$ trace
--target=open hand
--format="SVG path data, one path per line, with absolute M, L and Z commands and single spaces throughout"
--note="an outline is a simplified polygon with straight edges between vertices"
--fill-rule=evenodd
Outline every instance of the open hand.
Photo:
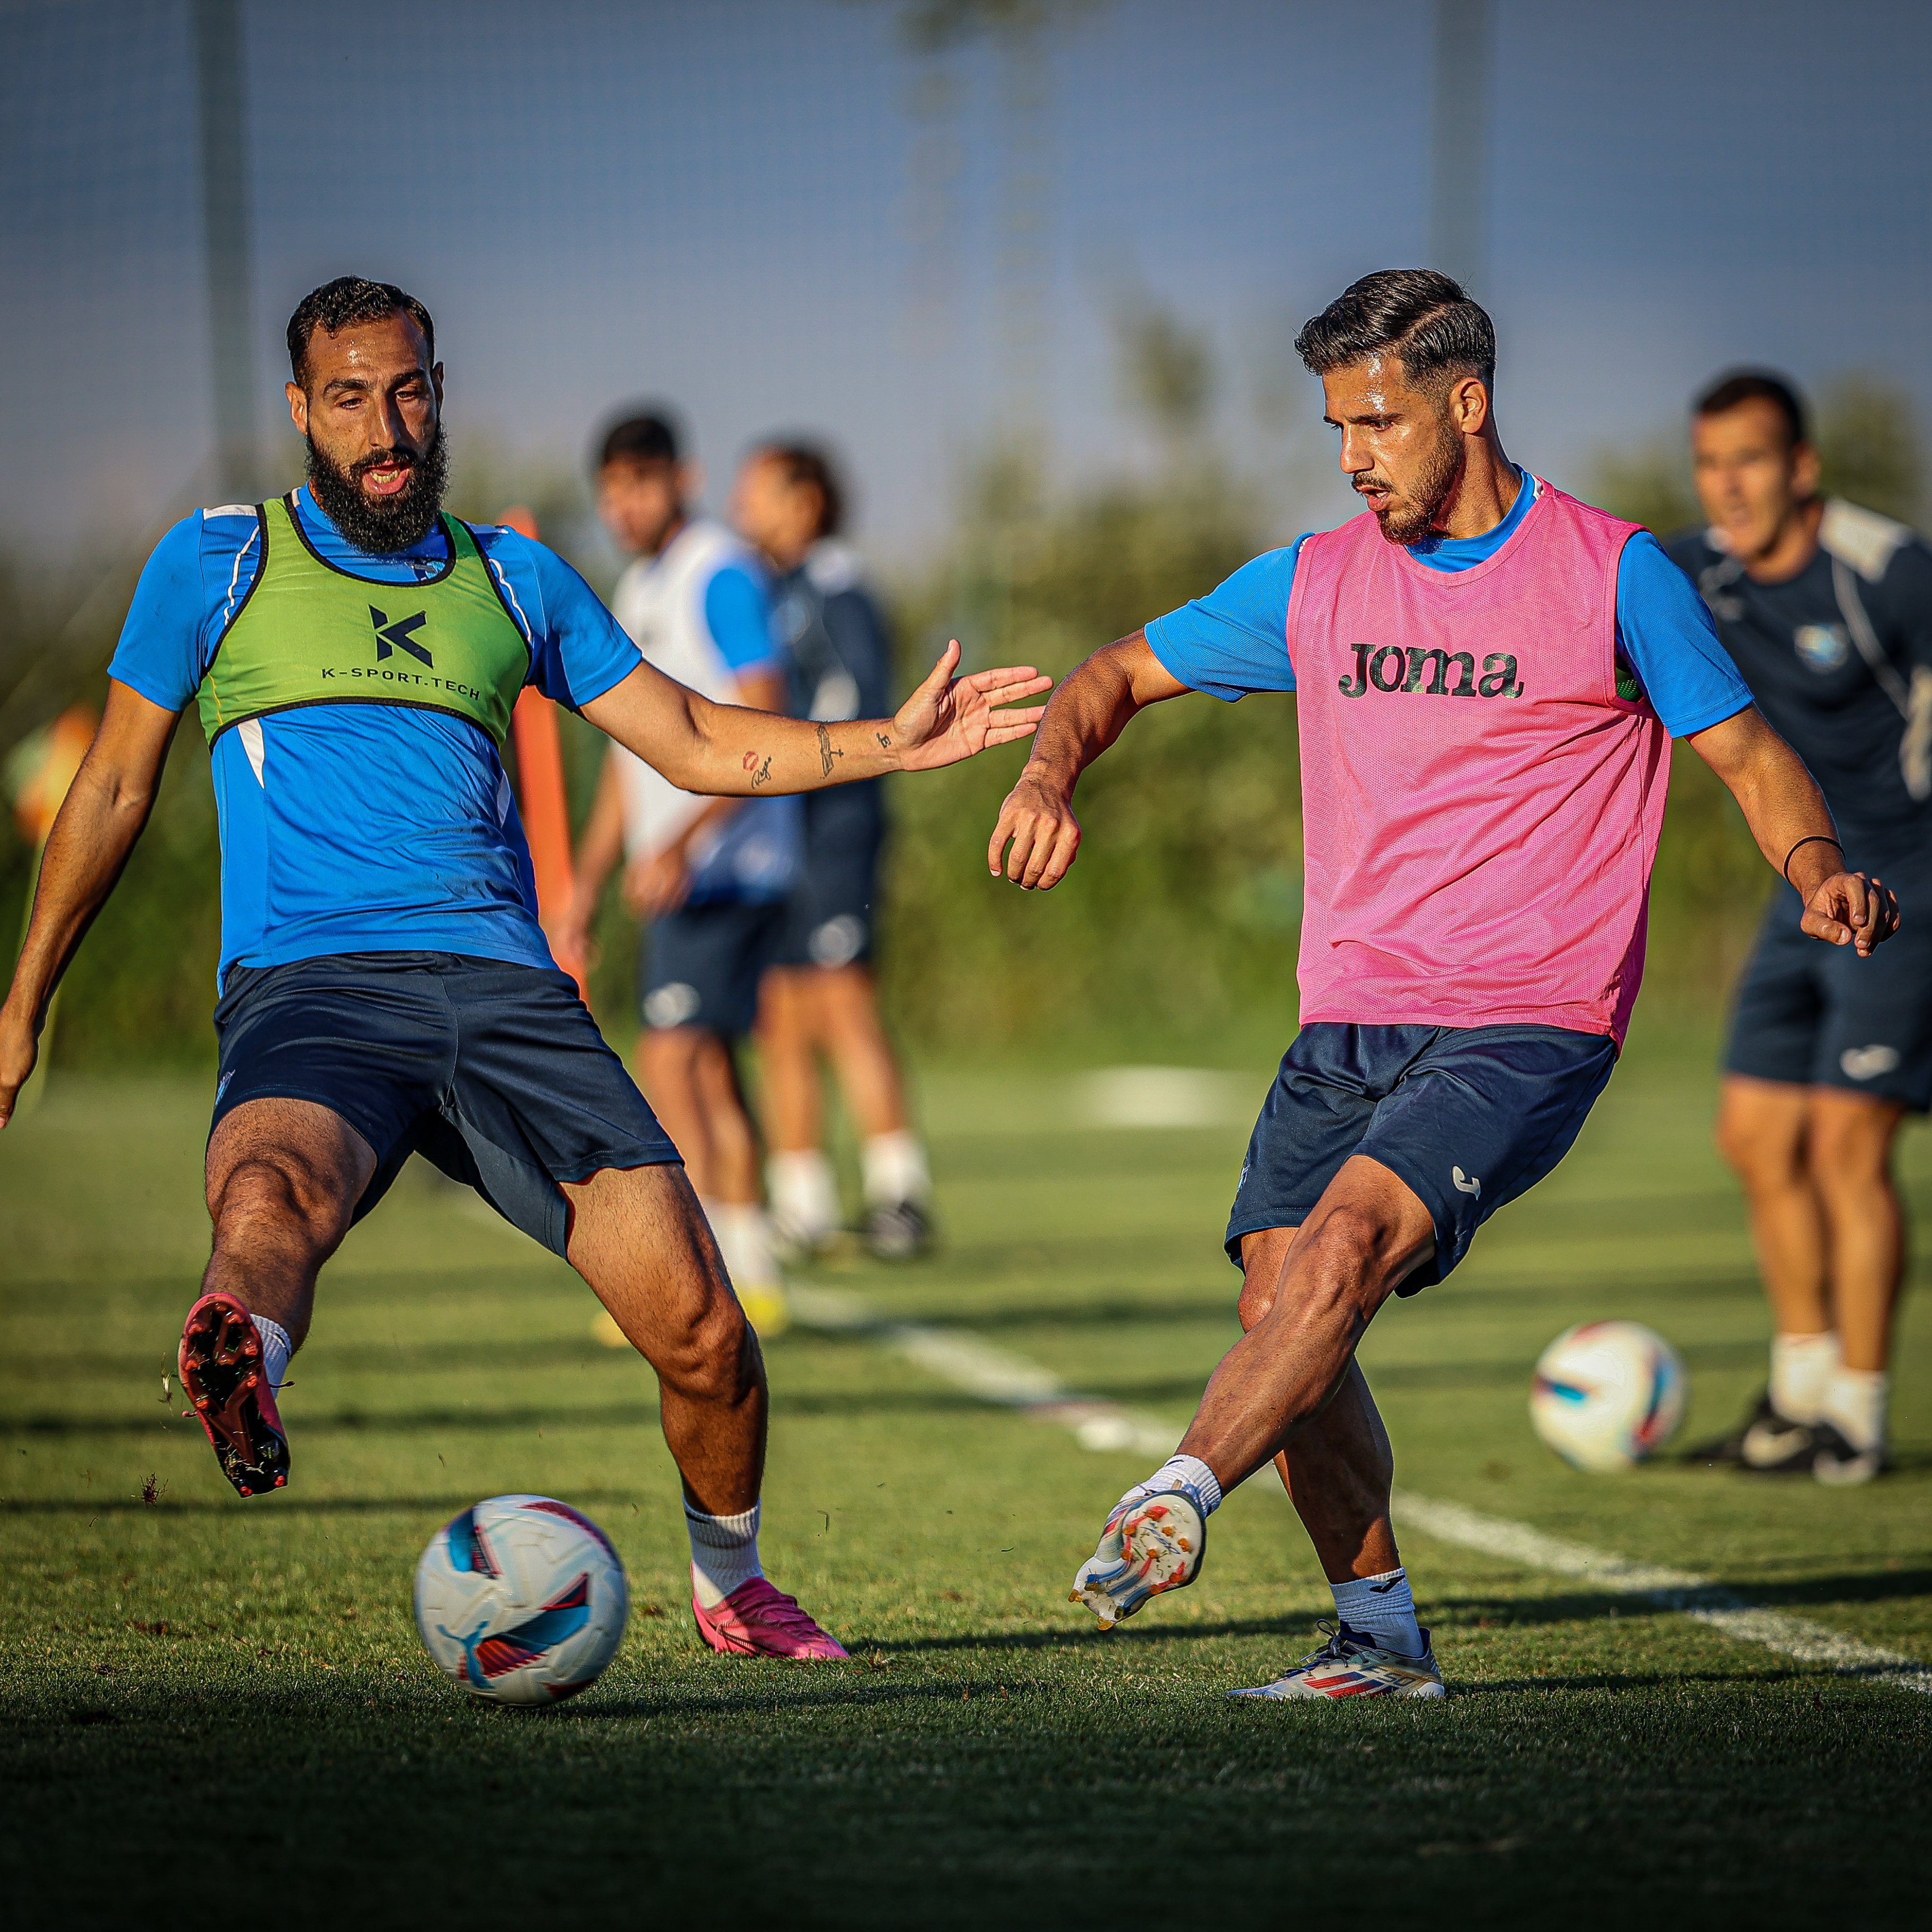
M 1826 879 L 1811 894 L 1802 916 L 1802 928 L 1808 935 L 1834 945 L 1853 944 L 1859 957 L 1868 957 L 1875 947 L 1898 930 L 1901 917 L 1896 895 L 1878 879 L 1855 872 L 1840 872 Z
M 1073 862 L 1082 837 L 1081 827 L 1066 796 L 1049 782 L 1024 773 L 1003 805 L 988 850 L 988 869 L 995 878 L 1002 872 L 1024 890 L 1049 889 L 1064 877 Z
M 1044 714 L 1044 706 L 1002 710 L 1050 688 L 1053 681 L 1031 667 L 1000 668 L 956 678 L 952 674 L 960 659 L 960 644 L 954 639 L 948 645 L 932 672 L 899 710 L 893 723 L 893 734 L 903 770 L 935 770 L 962 761 L 988 748 L 1030 737 Z

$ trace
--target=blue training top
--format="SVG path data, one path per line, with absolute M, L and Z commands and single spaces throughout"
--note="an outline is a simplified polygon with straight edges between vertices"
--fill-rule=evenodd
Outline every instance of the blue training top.
M 1683 737 L 1732 717 L 1753 702 L 1751 694 L 1718 637 L 1709 613 L 1693 585 L 1647 531 L 1631 536 L 1619 557 L 1616 599 L 1616 650 L 1672 736 Z M 1231 701 L 1251 692 L 1294 691 L 1294 674 L 1286 649 L 1286 617 L 1295 562 L 1306 533 L 1288 546 L 1266 553 L 1236 571 L 1212 592 L 1148 624 L 1144 634 L 1157 659 L 1180 683 Z M 1526 514 L 1540 484 L 1519 467 L 1522 484 L 1508 514 L 1495 530 L 1471 539 L 1436 538 L 1411 549 L 1417 560 L 1434 568 L 1459 572 L 1484 561 L 1504 542 Z
M 508 780 L 496 748 L 481 729 L 454 715 L 427 709 L 360 702 L 311 705 L 263 715 L 260 779 L 239 732 L 224 732 L 212 746 L 212 770 L 222 838 L 220 980 L 234 964 L 266 967 L 319 956 L 358 951 L 447 951 L 545 968 L 554 963 L 539 926 L 529 853 Z M 144 567 L 109 673 L 113 679 L 171 712 L 190 705 L 225 628 L 251 586 L 261 559 L 254 507 L 232 506 L 192 513 L 166 532 Z M 530 683 L 574 710 L 612 688 L 641 662 L 637 649 L 578 572 L 542 545 L 504 528 L 476 526 L 477 543 L 531 650 Z M 375 556 L 353 548 L 303 488 L 295 500 L 303 532 L 325 562 L 373 584 L 407 584 L 433 575 L 448 560 L 448 541 L 440 526 L 406 552 Z

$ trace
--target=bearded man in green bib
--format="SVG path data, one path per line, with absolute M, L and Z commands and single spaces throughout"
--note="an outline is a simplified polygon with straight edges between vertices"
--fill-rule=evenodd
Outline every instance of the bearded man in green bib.
M 955 677 L 956 644 L 896 717 L 824 725 L 711 703 L 653 670 L 577 573 L 538 543 L 443 514 L 442 376 L 428 311 L 394 285 L 341 278 L 306 297 L 289 322 L 289 410 L 309 449 L 308 484 L 279 500 L 197 511 L 169 531 L 145 567 L 112 664 L 103 723 L 47 842 L 32 924 L 0 1018 L 0 1126 L 10 1117 L 57 982 L 140 836 L 179 716 L 193 701 L 208 737 L 222 834 L 223 934 L 215 1022 L 221 1051 L 206 1172 L 213 1252 L 179 1346 L 181 1377 L 229 1480 L 244 1497 L 286 1482 L 290 1456 L 275 1394 L 309 1328 L 318 1270 L 418 1151 L 574 1266 L 660 1377 L 664 1432 L 682 1476 L 698 1628 L 717 1651 L 830 1659 L 844 1651 L 760 1570 L 756 1540 L 767 1412 L 764 1365 L 674 1149 L 553 958 L 538 922 L 530 861 L 500 753 L 518 694 L 526 682 L 572 706 L 687 791 L 723 795 L 800 791 L 898 770 L 934 769 L 1030 734 L 1037 709 L 1001 709 L 1046 687 L 1029 668 Z

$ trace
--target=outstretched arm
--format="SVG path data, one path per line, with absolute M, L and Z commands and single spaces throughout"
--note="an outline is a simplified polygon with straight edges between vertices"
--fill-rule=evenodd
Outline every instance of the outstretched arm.
M 1026 890 L 1050 888 L 1064 876 L 1075 860 L 1082 834 L 1070 802 L 1082 770 L 1112 745 L 1134 716 L 1147 706 L 1180 696 L 1189 689 L 1162 666 L 1139 631 L 1094 652 L 1064 680 L 1045 711 L 1027 766 L 1003 805 L 987 853 L 990 871 L 996 877 L 1001 872 Z
M 1846 857 L 1822 795 L 1801 760 L 1752 705 L 1718 724 L 1690 736 L 1688 741 L 1732 793 L 1766 861 L 1786 878 L 1805 904 L 1802 929 L 1813 937 L 1834 945 L 1853 945 L 1862 958 L 1898 928 L 1897 896 L 1878 879 L 1846 870 Z
M 956 678 L 960 646 L 950 643 L 932 672 L 894 718 L 818 724 L 714 703 L 676 683 L 646 663 L 582 709 L 584 716 L 685 791 L 728 796 L 802 792 L 904 770 L 938 770 L 988 748 L 1030 736 L 1042 714 L 1039 707 L 1013 708 L 1018 700 L 1045 691 L 1052 682 L 1030 667 L 1004 668 Z
M 39 1037 L 54 991 L 92 922 L 111 892 L 148 818 L 178 716 L 111 679 L 104 716 L 55 821 L 44 848 L 30 925 L 0 1016 L 0 1127 L 4 1126 L 36 1060 Z

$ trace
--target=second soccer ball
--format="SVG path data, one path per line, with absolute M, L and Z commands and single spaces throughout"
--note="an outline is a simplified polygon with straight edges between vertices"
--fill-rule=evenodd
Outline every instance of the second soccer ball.
M 1628 1468 L 1654 1454 L 1671 1438 L 1683 1417 L 1687 1382 L 1681 1361 L 1670 1345 L 1655 1331 L 1634 1321 L 1610 1320 L 1582 1324 L 1566 1331 L 1549 1346 L 1537 1364 L 1530 1403 L 1533 1425 L 1545 1443 L 1578 1468 L 1601 1472 Z

